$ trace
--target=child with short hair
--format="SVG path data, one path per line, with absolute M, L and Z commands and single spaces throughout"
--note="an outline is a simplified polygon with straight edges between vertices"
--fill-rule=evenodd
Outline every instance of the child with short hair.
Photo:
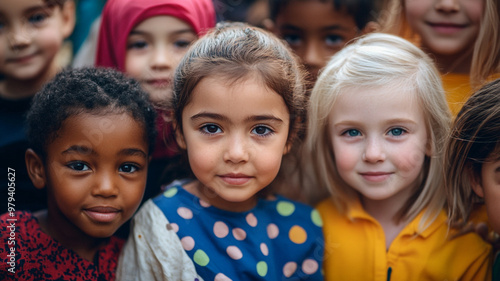
M 305 145 L 306 152 L 310 154 L 318 186 L 326 186 L 331 191 L 331 198 L 325 200 L 317 206 L 324 224 L 325 250 L 324 268 L 326 280 L 483 280 L 489 275 L 491 246 L 486 243 L 474 232 L 453 239 L 454 232 L 448 229 L 445 202 L 443 168 L 443 154 L 444 144 L 449 131 L 450 117 L 438 72 L 432 61 L 425 53 L 408 41 L 396 36 L 379 33 L 373 33 L 362 37 L 333 56 L 318 80 L 311 94 L 308 119 L 308 133 Z
M 32 184 L 27 173 L 24 161 L 24 154 L 27 148 L 25 116 L 30 106 L 32 98 L 42 86 L 56 75 L 61 69 L 57 56 L 65 39 L 72 33 L 75 23 L 74 0 L 1 0 L 0 5 L 0 156 L 2 160 L 0 164 L 0 171 L 6 171 L 10 168 L 16 171 L 16 203 L 19 208 L 34 210 L 45 208 L 46 201 L 42 192 L 38 193 Z M 4 200 L 7 190 L 7 177 L 0 177 L 0 199 Z M 0 213 L 6 212 L 6 208 L 2 206 Z
M 1 258 L 0 271 L 4 280 L 114 280 L 118 256 L 124 241 L 112 236 L 119 227 L 133 215 L 140 203 L 145 189 L 149 157 L 155 138 L 155 110 L 138 83 L 111 69 L 84 68 L 62 71 L 35 96 L 27 118 L 30 147 L 26 152 L 26 163 L 29 174 L 36 188 L 47 188 L 47 202 L 48 208 L 34 213 L 18 210 L 13 201 L 8 212 L 0 217 L 1 242 L 0 253 Z
M 268 27 L 279 37 L 284 39 L 301 59 L 309 73 L 309 80 L 311 89 L 316 80 L 319 72 L 326 64 L 331 56 L 337 52 L 354 38 L 372 31 L 378 26 L 377 17 L 380 6 L 380 1 L 366 0 L 345 0 L 339 1 L 335 0 L 269 0 L 269 12 L 272 25 Z
M 500 171 L 500 140 L 499 136 L 500 128 L 500 78 L 484 86 L 469 98 L 458 114 L 453 124 L 451 134 L 446 147 L 445 170 L 448 181 L 446 185 L 446 191 L 450 224 L 458 229 L 467 228 L 473 209 L 478 204 L 485 204 L 490 224 L 494 232 L 491 236 L 497 239 L 500 232 L 500 211 L 499 207 L 500 197 L 499 179 Z M 492 280 L 500 280 L 500 260 L 497 253 Z
M 160 186 L 173 180 L 172 175 L 163 172 L 164 167 L 168 165 L 175 165 L 178 160 L 179 151 L 171 125 L 171 109 L 169 104 L 172 94 L 172 88 L 174 71 L 182 57 L 187 51 L 190 45 L 211 28 L 215 26 L 215 13 L 212 0 L 108 0 L 103 10 L 97 49 L 96 65 L 115 68 L 136 79 L 150 96 L 158 111 L 157 123 L 158 135 L 151 163 L 148 179 L 148 185 L 145 198 L 156 196 L 160 191 Z
M 416 43 L 435 60 L 441 74 L 448 104 L 454 117 L 473 91 L 489 80 L 500 77 L 500 36 L 498 31 L 500 24 L 500 7 L 497 0 L 465 0 L 451 1 L 429 0 L 420 1 L 404 0 L 391 0 L 381 21 L 383 31 L 392 33 L 412 40 Z
M 185 150 L 192 177 L 173 182 L 164 193 L 145 203 L 133 220 L 133 228 L 120 258 L 118 276 L 124 280 L 195 280 L 200 277 L 204 280 L 278 280 L 285 278 L 308 280 L 322 280 L 321 265 L 323 250 L 322 224 L 317 212 L 309 206 L 274 195 L 268 186 L 275 178 L 280 168 L 282 156 L 288 152 L 299 129 L 297 125 L 303 109 L 305 93 L 301 68 L 290 51 L 278 38 L 259 28 L 239 23 L 221 25 L 194 43 L 176 70 L 173 96 L 174 122 L 178 144 Z

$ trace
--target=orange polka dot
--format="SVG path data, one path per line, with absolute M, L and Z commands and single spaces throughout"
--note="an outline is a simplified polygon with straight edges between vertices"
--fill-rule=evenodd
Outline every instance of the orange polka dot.
M 290 240 L 296 244 L 302 244 L 306 241 L 307 237 L 307 233 L 306 232 L 302 227 L 296 225 L 292 227 L 289 232 L 289 236 Z

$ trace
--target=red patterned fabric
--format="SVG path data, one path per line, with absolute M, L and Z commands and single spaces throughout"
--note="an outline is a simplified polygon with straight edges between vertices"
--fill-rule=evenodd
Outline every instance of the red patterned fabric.
M 111 237 L 108 243 L 101 248 L 97 253 L 94 262 L 91 262 L 82 258 L 72 250 L 66 248 L 42 231 L 36 218 L 29 212 L 24 212 L 18 211 L 13 218 L 7 213 L 0 216 L 0 272 L 1 280 L 110 280 L 114 280 L 119 254 L 125 241 L 116 237 Z M 15 260 L 15 274 L 8 270 L 12 264 L 9 264 L 11 249 L 14 246 Z M 11 228 L 7 227 L 15 222 L 15 235 L 11 235 Z M 15 238 L 15 244 L 9 242 L 11 237 Z M 14 222 L 7 220 L 14 218 L 18 220 Z

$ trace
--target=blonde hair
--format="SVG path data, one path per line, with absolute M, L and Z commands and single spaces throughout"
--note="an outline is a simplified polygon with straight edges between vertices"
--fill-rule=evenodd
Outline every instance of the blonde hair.
M 462 108 L 454 122 L 446 147 L 445 158 L 446 191 L 450 224 L 458 228 L 466 226 L 472 211 L 475 205 L 484 201 L 472 190 L 472 182 L 480 183 L 482 164 L 488 161 L 500 159 L 500 141 L 499 137 L 500 127 L 500 78 L 483 87 L 469 98 Z
M 351 204 L 357 197 L 356 191 L 344 182 L 338 173 L 329 132 L 329 122 L 328 118 L 337 97 L 345 90 L 361 87 L 390 86 L 399 89 L 403 89 L 401 94 L 409 94 L 414 93 L 414 97 L 417 101 L 424 114 L 432 156 L 426 156 L 418 188 L 400 211 L 396 220 L 410 220 L 416 217 L 423 209 L 427 210 L 421 225 L 425 229 L 424 222 L 431 223 L 444 206 L 444 194 L 442 194 L 443 177 L 442 164 L 442 152 L 449 127 L 451 117 L 446 101 L 439 74 L 431 59 L 422 51 L 407 40 L 388 34 L 374 33 L 362 37 L 333 56 L 324 70 L 319 77 L 311 94 L 308 116 L 308 129 L 304 149 L 310 154 L 314 171 L 320 188 L 325 187 L 330 191 L 334 204 L 341 213 L 346 213 Z
M 480 29 L 474 45 L 471 64 L 470 77 L 470 82 L 473 88 L 483 84 L 489 76 L 500 71 L 500 7 L 496 0 L 484 0 L 485 2 L 482 20 L 480 24 Z M 404 9 L 404 0 L 386 0 L 386 7 L 380 17 L 380 22 L 382 31 L 418 41 L 420 37 L 412 31 L 407 21 Z

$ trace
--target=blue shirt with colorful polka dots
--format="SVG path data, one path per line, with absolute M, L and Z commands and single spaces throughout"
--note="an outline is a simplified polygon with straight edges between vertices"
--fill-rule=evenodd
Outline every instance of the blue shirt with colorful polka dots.
M 321 218 L 316 210 L 307 205 L 278 196 L 271 200 L 260 199 L 254 208 L 245 212 L 234 212 L 218 209 L 186 191 L 178 183 L 167 187 L 164 193 L 152 200 L 160 208 L 170 223 L 167 227 L 176 232 L 187 254 L 194 262 L 197 272 L 205 281 L 212 280 L 218 281 L 233 280 L 323 280 L 322 270 L 322 263 L 324 247 Z

